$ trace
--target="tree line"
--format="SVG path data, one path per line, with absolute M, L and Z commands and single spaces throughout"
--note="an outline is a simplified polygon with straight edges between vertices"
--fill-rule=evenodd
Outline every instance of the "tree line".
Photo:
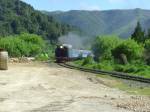
M 0 36 L 2 37 L 10 35 L 19 34 L 20 34 L 23 32 L 40 35 L 44 38 L 51 41 L 51 43 L 53 43 L 57 42 L 59 36 L 63 35 L 70 31 L 72 28 L 71 26 L 59 23 L 53 19 L 53 17 L 43 14 L 39 11 L 35 10 L 34 9 L 33 7 L 19 0 L 0 0 Z
M 131 35 L 131 39 L 133 39 L 139 43 L 143 43 L 147 40 L 150 39 L 150 28 L 146 31 L 143 30 L 141 26 L 140 22 L 137 22 L 137 25 L 133 34 Z
M 96 40 L 93 42 L 92 46 L 92 50 L 94 54 L 94 61 L 93 59 L 89 57 L 83 60 L 75 62 L 76 63 L 83 66 L 90 68 L 99 69 L 103 70 L 116 71 L 134 74 L 145 77 L 150 78 L 150 34 L 150 30 L 146 31 L 143 30 L 140 24 L 140 22 L 138 22 L 136 27 L 133 33 L 130 38 L 126 39 L 122 39 L 117 36 L 111 35 L 105 36 L 107 35 L 101 36 L 97 36 Z
M 95 55 L 96 60 L 102 60 L 104 59 L 109 60 L 113 58 L 119 61 L 124 61 L 121 63 L 125 64 L 131 61 L 138 59 L 142 59 L 148 64 L 150 64 L 150 55 L 149 57 L 150 51 L 150 28 L 148 31 L 144 31 L 141 26 L 140 22 L 138 22 L 136 27 L 132 35 L 131 34 L 131 38 L 125 40 L 120 38 L 116 36 L 98 36 L 92 46 L 92 49 Z

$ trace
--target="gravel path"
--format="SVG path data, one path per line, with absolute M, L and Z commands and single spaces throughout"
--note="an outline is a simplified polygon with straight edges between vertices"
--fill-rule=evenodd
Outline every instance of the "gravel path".
M 67 69 L 59 66 L 55 64 L 49 64 L 51 65 L 46 64 L 36 63 L 30 63 L 26 64 L 9 64 L 9 71 L 0 71 L 0 112 L 135 112 L 150 112 L 150 97 L 138 96 L 131 96 L 124 92 L 117 89 L 114 89 L 100 83 L 93 74 L 81 72 L 79 71 Z

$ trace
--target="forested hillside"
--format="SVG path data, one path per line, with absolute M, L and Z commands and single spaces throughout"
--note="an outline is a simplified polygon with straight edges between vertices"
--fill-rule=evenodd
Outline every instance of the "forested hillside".
M 150 28 L 150 10 L 135 9 L 133 10 L 117 10 L 99 11 L 78 11 L 74 10 L 66 12 L 59 12 L 61 11 L 53 12 L 44 12 L 46 13 L 53 16 L 53 17 L 62 22 L 65 23 L 75 26 L 81 29 L 81 30 L 89 35 L 104 35 L 113 34 L 118 35 L 122 37 L 128 37 L 132 34 L 137 23 L 137 21 L 140 21 L 141 24 L 144 29 Z
M 95 40 L 93 41 L 91 49 L 93 51 L 94 55 L 94 60 L 92 56 L 91 58 L 90 56 L 82 60 L 79 60 L 75 62 L 74 63 L 78 65 L 93 69 L 97 69 L 110 71 L 114 71 L 128 73 L 132 75 L 137 75 L 143 77 L 150 78 L 150 29 L 144 31 L 142 28 L 140 23 L 138 22 L 136 27 L 135 28 L 133 33 L 130 38 L 126 39 L 122 39 L 117 36 L 111 36 L 113 35 L 105 36 L 97 36 Z
M 50 16 L 45 15 L 38 11 L 34 10 L 35 9 L 31 6 L 19 0 L 0 0 L 0 36 L 3 37 L 9 35 L 15 34 L 19 34 L 23 32 L 32 33 L 40 35 L 46 39 L 51 40 L 49 41 L 53 42 L 57 41 L 57 38 L 62 35 L 68 32 L 71 28 L 69 25 L 61 24 L 57 22 Z

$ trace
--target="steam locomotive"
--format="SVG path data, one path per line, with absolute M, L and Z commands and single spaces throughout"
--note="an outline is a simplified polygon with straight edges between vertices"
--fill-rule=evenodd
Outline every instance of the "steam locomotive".
M 86 58 L 86 57 L 91 56 L 93 57 L 93 53 L 91 51 L 87 50 L 85 50 L 73 49 L 71 45 L 65 44 L 57 46 L 57 49 L 56 47 L 55 52 L 56 62 L 61 63 L 59 62 L 64 62 L 74 60 Z

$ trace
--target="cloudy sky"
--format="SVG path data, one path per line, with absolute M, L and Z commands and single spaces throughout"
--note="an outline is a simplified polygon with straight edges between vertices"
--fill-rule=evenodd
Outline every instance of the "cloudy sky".
M 150 9 L 150 0 L 22 0 L 32 5 L 35 9 L 42 10 L 53 11 L 60 10 L 64 11 L 73 10 L 101 10 L 118 9 L 130 9 L 139 8 L 146 9 Z

